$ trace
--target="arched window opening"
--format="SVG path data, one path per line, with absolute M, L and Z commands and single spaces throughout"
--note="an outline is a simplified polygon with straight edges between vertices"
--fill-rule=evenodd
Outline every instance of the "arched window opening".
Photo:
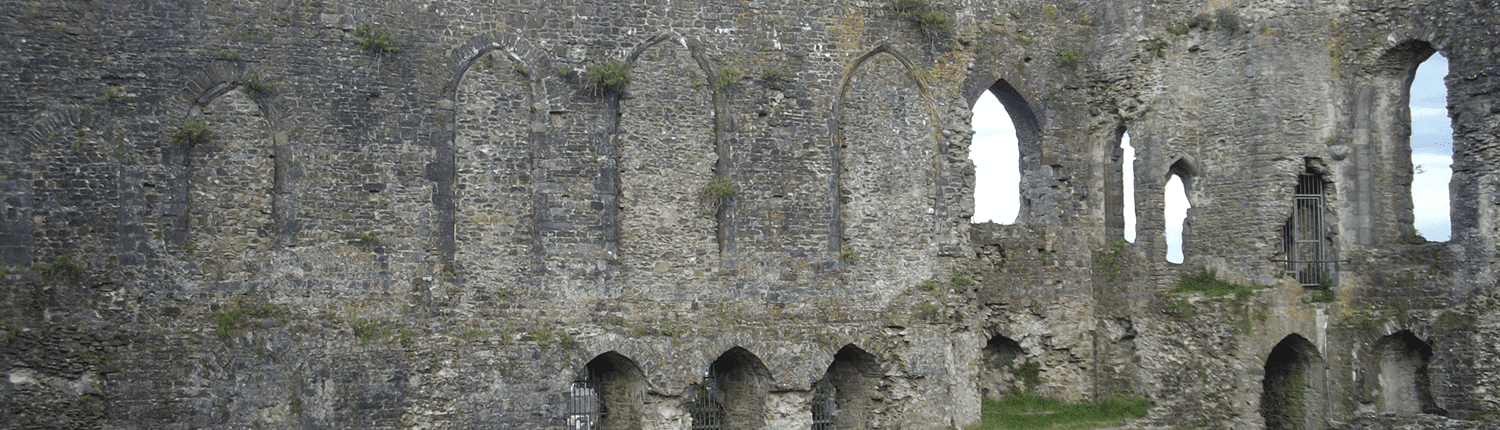
M 1184 261 L 1183 241 L 1184 231 L 1188 224 L 1187 216 L 1191 206 L 1187 197 L 1185 185 L 1186 181 L 1178 172 L 1170 173 L 1164 190 L 1165 198 L 1164 212 L 1166 221 L 1164 232 L 1167 242 L 1167 248 L 1166 261 L 1179 264 Z
M 1006 336 L 996 335 L 989 339 L 981 354 L 983 367 L 979 371 L 978 385 L 983 398 L 1000 400 L 1008 395 L 1028 390 L 1037 381 L 1026 381 L 1016 370 L 1029 367 L 1020 344 Z
M 1405 416 L 1415 415 L 1419 413 L 1446 413 L 1437 407 L 1431 394 L 1428 373 L 1428 364 L 1433 353 L 1430 345 L 1415 336 L 1412 332 L 1404 330 L 1381 338 L 1375 345 L 1376 373 L 1376 390 L 1377 406 L 1381 412 Z
M 974 200 L 976 204 L 971 222 L 996 222 L 1002 224 L 1014 224 L 1019 211 L 1020 191 L 1020 160 L 1015 128 L 1005 108 L 990 90 L 986 90 L 974 104 L 972 125 L 974 133 L 969 155 L 975 167 Z
M 634 362 L 614 352 L 608 352 L 597 357 L 588 363 L 571 384 L 567 401 L 567 430 L 619 430 L 640 428 L 645 386 L 644 376 Z
M 741 429 L 759 429 L 764 427 L 764 409 L 771 380 L 769 371 L 757 357 L 742 348 L 736 347 L 724 353 L 712 364 L 703 381 L 692 388 L 693 392 L 687 408 L 693 420 L 692 430 Z
M 1030 203 L 1022 190 L 1024 166 L 1036 166 L 1039 162 L 1040 147 L 1038 123 L 1029 105 L 1016 89 L 1003 80 L 999 80 L 983 91 L 973 105 L 972 127 L 975 133 L 970 148 L 970 158 L 975 167 L 974 210 L 971 222 L 996 222 L 1002 224 L 1012 224 L 1025 219 Z
M 878 400 L 876 387 L 882 372 L 874 356 L 853 345 L 846 345 L 838 351 L 823 378 L 813 384 L 812 412 L 813 418 L 812 430 L 823 430 L 868 428 L 868 414 Z
M 1299 174 L 1293 197 L 1293 211 L 1283 228 L 1283 251 L 1286 257 L 1285 272 L 1288 276 L 1298 280 L 1304 287 L 1330 287 L 1333 279 L 1332 260 L 1324 239 L 1325 223 L 1325 182 L 1320 175 L 1310 172 Z
M 1435 54 L 1418 66 L 1409 88 L 1410 130 L 1410 145 L 1413 174 L 1410 190 L 1413 210 L 1413 230 L 1423 238 L 1438 241 L 1446 241 L 1451 237 L 1449 183 L 1452 176 L 1452 148 L 1453 132 L 1447 110 L 1447 93 L 1444 78 L 1448 72 L 1448 61 L 1440 54 Z
M 1269 353 L 1264 366 L 1263 390 L 1261 396 L 1260 413 L 1265 421 L 1267 430 L 1310 430 L 1324 428 L 1324 419 L 1322 409 L 1323 397 L 1320 392 L 1322 377 L 1322 361 L 1314 345 L 1301 335 L 1293 334 L 1283 339 Z

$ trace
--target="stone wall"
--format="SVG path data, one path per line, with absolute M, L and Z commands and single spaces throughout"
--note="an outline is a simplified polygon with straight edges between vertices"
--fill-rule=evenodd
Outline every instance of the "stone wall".
M 1500 408 L 1496 265 L 1500 131 L 1500 4 L 1487 0 L 1284 2 L 933 2 L 929 8 L 952 22 L 951 31 L 923 30 L 881 1 L 725 2 L 192 1 L 5 3 L 0 71 L 0 352 L 0 428 L 562 428 L 570 423 L 571 390 L 585 369 L 598 374 L 608 428 L 686 429 L 704 376 L 715 374 L 730 422 L 768 428 L 808 428 L 820 380 L 860 397 L 838 402 L 835 423 L 862 428 L 954 428 L 978 423 L 981 399 L 1023 387 L 1071 402 L 1137 394 L 1158 405 L 1134 427 L 1479 428 Z M 1416 65 L 1436 51 L 1449 59 L 1449 113 L 1454 125 L 1453 240 L 1426 244 L 1411 237 L 1408 83 Z M 995 92 L 1015 120 L 1021 145 L 1022 211 L 1015 225 L 969 224 L 974 204 L 970 106 L 986 88 Z M 1326 285 L 1307 287 L 1285 275 L 1283 231 L 1302 172 L 1328 181 L 1325 241 L 1338 270 Z M 1162 188 L 1173 174 L 1183 177 L 1191 204 L 1183 264 L 1166 263 Z M 1119 138 L 1132 136 L 1139 240 L 1124 242 Z M 1180 281 L 1205 272 L 1242 288 L 1237 295 L 1180 290 Z M 628 65 L 631 83 L 621 92 L 590 87 L 601 65 Z M 196 119 L 214 135 L 196 143 L 179 133 Z M 715 181 L 729 193 L 704 194 Z

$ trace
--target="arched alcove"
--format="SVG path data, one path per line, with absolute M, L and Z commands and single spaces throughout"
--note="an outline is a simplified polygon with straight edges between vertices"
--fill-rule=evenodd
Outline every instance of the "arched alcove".
M 631 60 L 631 69 L 651 72 L 633 73 L 627 95 L 620 100 L 620 116 L 617 134 L 619 181 L 619 242 L 623 263 L 633 267 L 640 273 L 650 273 L 659 266 L 671 266 L 670 273 L 715 268 L 720 258 L 716 216 L 725 200 L 710 196 L 731 195 L 736 185 L 726 172 L 716 172 L 719 161 L 715 133 L 713 94 L 710 86 L 717 83 L 708 77 L 684 38 L 662 35 L 651 39 L 643 50 Z
M 516 60 L 496 48 L 478 54 L 460 78 L 455 93 L 453 149 L 454 167 L 453 173 L 455 258 L 467 274 L 482 285 L 498 285 L 524 271 L 534 246 L 531 177 L 530 121 L 532 98 L 527 78 Z
M 586 365 L 570 388 L 568 403 L 567 429 L 606 430 L 637 430 L 642 428 L 645 385 L 644 375 L 635 362 L 613 351 L 598 355 Z
M 879 267 L 889 266 L 914 253 L 925 253 L 935 248 L 934 233 L 941 200 L 938 196 L 938 176 L 935 164 L 939 151 L 935 144 L 931 111 L 926 105 L 922 88 L 902 58 L 882 48 L 864 56 L 855 64 L 842 92 L 838 112 L 837 149 L 838 170 L 837 199 L 840 209 L 838 249 L 832 250 L 849 262 L 856 260 Z
M 814 394 L 812 400 L 813 430 L 856 429 L 867 428 L 870 414 L 875 404 L 879 402 L 877 386 L 882 373 L 876 357 L 851 344 L 843 347 L 836 353 L 823 378 L 814 384 Z
M 1259 412 L 1264 419 L 1268 430 L 1317 430 L 1325 427 L 1323 385 L 1323 360 L 1314 345 L 1305 338 L 1296 333 L 1287 336 L 1271 350 L 1265 361 Z
M 1453 172 L 1451 168 L 1453 132 L 1446 108 L 1446 85 L 1442 82 L 1446 61 L 1429 42 L 1418 40 L 1409 40 L 1391 46 L 1369 67 L 1356 88 L 1353 126 L 1347 139 L 1337 135 L 1332 138 L 1334 154 L 1349 154 L 1343 164 L 1356 167 L 1345 170 L 1340 182 L 1350 185 L 1344 195 L 1351 216 L 1343 217 L 1357 243 L 1366 246 L 1381 244 L 1419 244 L 1431 239 L 1444 240 L 1451 232 L 1451 199 L 1446 185 Z M 1434 237 L 1428 237 L 1418 229 L 1417 213 L 1423 218 L 1419 224 Z
M 1024 368 L 1027 363 L 1023 348 L 1016 341 L 1001 335 L 995 335 L 990 338 L 981 352 L 981 367 L 978 371 L 978 390 L 984 398 L 999 400 L 1007 395 L 1029 389 L 1023 377 L 1017 371 Z
M 240 88 L 232 88 L 197 108 L 198 114 L 191 119 L 201 121 L 212 136 L 204 142 L 187 143 L 186 169 L 189 177 L 188 212 L 188 248 L 198 260 L 200 272 L 219 280 L 245 280 L 266 268 L 258 266 L 268 261 L 266 254 L 274 242 L 276 224 L 272 214 L 275 174 L 274 153 L 270 125 L 257 101 Z
M 1380 412 L 1406 416 L 1427 412 L 1435 412 L 1437 408 L 1431 393 L 1428 365 L 1433 353 L 1432 347 L 1409 331 L 1404 330 L 1381 338 L 1373 345 L 1374 354 L 1377 392 L 1375 396 L 1377 400 L 1376 404 Z
M 720 355 L 711 365 L 702 383 L 692 388 L 687 408 L 693 421 L 693 428 L 707 428 L 727 430 L 759 430 L 765 426 L 765 407 L 772 378 L 769 371 L 758 357 L 741 347 L 734 347 Z

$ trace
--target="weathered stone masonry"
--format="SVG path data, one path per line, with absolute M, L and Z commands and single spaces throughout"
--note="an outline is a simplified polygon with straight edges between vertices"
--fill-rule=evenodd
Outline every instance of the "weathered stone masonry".
M 935 2 L 929 6 L 954 24 L 948 34 L 928 35 L 878 1 L 743 2 L 671 1 L 334 2 L 313 0 L 117 2 L 99 0 L 0 4 L 0 266 L 0 428 L 562 428 L 572 421 L 573 388 L 594 387 L 608 429 L 680 429 L 715 409 L 729 428 L 810 428 L 816 418 L 843 428 L 952 428 L 978 422 L 980 400 L 1023 388 L 1074 401 L 1134 393 L 1158 404 L 1137 428 L 1375 428 L 1402 422 L 1437 428 L 1483 428 L 1500 407 L 1496 261 L 1500 208 L 1500 4 L 1492 0 L 1393 1 Z M 1426 244 L 1411 237 L 1408 82 L 1417 65 L 1437 51 L 1449 59 L 1449 112 L 1453 127 L 1452 241 Z M 1015 225 L 968 224 L 974 203 L 968 109 L 986 88 L 995 92 L 1012 116 L 1021 140 L 1022 212 Z M 1304 287 L 1286 274 L 1284 235 L 1299 174 L 1314 175 L 1326 185 L 1322 243 L 1339 265 L 1327 284 Z M 1162 187 L 1173 173 L 1183 177 L 1192 206 L 1183 264 L 1166 263 Z M 1134 146 L 1138 241 L 1124 243 L 1119 138 L 1127 130 Z M 1246 298 L 1174 291 L 1180 278 L 1206 270 L 1255 290 Z M 629 64 L 632 81 L 623 93 L 587 90 L 588 70 L 608 62 Z M 202 121 L 215 136 L 192 146 L 173 137 L 191 119 Z M 729 181 L 734 196 L 709 205 L 700 193 L 715 177 Z M 362 48 L 370 30 L 388 30 L 392 51 Z

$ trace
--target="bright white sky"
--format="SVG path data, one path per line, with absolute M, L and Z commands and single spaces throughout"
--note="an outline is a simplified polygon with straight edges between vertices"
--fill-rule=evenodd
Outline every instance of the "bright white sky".
M 1450 176 L 1452 130 L 1446 107 L 1446 88 L 1443 81 L 1449 67 L 1444 57 L 1435 54 L 1420 66 L 1411 88 L 1412 162 L 1419 167 L 1411 186 L 1416 230 L 1429 240 L 1446 241 L 1450 237 L 1448 183 Z M 987 90 L 974 105 L 972 122 L 975 133 L 970 149 L 970 156 L 976 167 L 976 207 L 972 222 L 992 221 L 1003 224 L 1013 224 L 1019 209 L 1019 154 L 1014 126 L 997 98 Z M 1167 221 L 1168 261 L 1178 263 L 1182 262 L 1181 245 L 1182 221 L 1189 206 L 1180 180 L 1173 175 L 1165 187 L 1165 213 Z M 1125 151 L 1125 239 L 1133 243 L 1136 239 L 1134 201 L 1133 149 L 1126 133 L 1121 144 Z

